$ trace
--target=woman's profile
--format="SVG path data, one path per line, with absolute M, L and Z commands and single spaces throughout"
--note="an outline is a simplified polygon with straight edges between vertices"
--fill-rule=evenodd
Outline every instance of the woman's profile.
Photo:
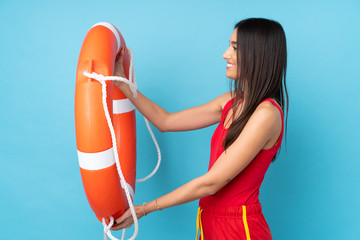
M 284 123 L 284 112 L 288 112 L 288 97 L 286 85 L 286 76 L 287 54 L 285 33 L 282 27 L 278 22 L 261 18 L 249 18 L 237 23 L 229 41 L 230 45 L 223 55 L 226 62 L 226 77 L 233 79 L 231 91 L 223 94 L 205 104 L 175 113 L 169 113 L 140 93 L 134 98 L 127 84 L 119 82 L 114 82 L 124 93 L 141 113 L 157 128 L 161 131 L 187 131 L 206 127 L 214 124 L 218 124 L 211 140 L 211 151 L 208 172 L 202 176 L 196 178 L 173 191 L 146 204 L 134 206 L 138 219 L 152 212 L 199 199 L 198 219 L 200 238 L 208 240 L 218 239 L 272 239 L 270 230 L 262 213 L 262 209 L 259 200 L 259 190 L 269 165 L 277 156 L 286 127 Z M 111 230 L 117 230 L 131 226 L 134 221 L 128 209 L 117 221 Z M 115 65 L 115 75 L 125 77 L 122 65 L 123 51 Z

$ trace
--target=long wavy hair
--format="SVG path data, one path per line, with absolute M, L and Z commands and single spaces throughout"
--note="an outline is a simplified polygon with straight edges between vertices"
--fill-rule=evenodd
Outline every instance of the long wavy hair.
M 231 107 L 234 113 L 241 100 L 244 99 L 241 114 L 237 117 L 233 114 L 232 123 L 224 140 L 223 145 L 225 150 L 235 141 L 242 131 L 251 116 L 259 104 L 264 100 L 268 98 L 273 98 L 279 103 L 282 110 L 286 115 L 285 136 L 287 131 L 287 119 L 289 104 L 289 99 L 286 84 L 287 52 L 285 32 L 280 24 L 276 21 L 260 18 L 252 18 L 243 20 L 236 24 L 235 29 L 237 29 L 237 78 L 231 82 L 231 89 L 234 89 L 233 96 L 235 100 Z M 277 158 L 278 153 L 274 156 L 273 161 Z

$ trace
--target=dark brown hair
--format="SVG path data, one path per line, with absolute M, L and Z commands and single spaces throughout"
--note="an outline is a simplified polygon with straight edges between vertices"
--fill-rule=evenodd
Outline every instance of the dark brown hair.
M 264 100 L 268 98 L 273 98 L 279 103 L 283 113 L 286 105 L 286 126 L 287 120 L 289 101 L 286 85 L 287 52 L 285 32 L 280 24 L 276 21 L 260 18 L 252 18 L 243 20 L 236 24 L 235 28 L 237 31 L 237 78 L 232 82 L 234 89 L 234 93 L 235 100 L 232 105 L 233 113 L 243 98 L 244 104 L 242 107 L 242 113 L 237 118 L 234 114 L 232 123 L 226 136 L 223 143 L 225 150 L 235 141 L 242 131 L 251 116 L 259 104 Z M 277 153 L 273 160 L 277 157 Z

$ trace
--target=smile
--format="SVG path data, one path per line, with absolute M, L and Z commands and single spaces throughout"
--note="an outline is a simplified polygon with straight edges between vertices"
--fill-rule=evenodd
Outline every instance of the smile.
M 228 69 L 234 67 L 235 67 L 235 65 L 230 63 L 227 63 L 226 68 Z

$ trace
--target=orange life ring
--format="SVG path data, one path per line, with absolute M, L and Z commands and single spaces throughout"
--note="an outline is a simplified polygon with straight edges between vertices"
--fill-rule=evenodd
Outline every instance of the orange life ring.
M 124 190 L 121 185 L 114 158 L 110 131 L 106 120 L 102 103 L 102 87 L 100 82 L 82 75 L 84 71 L 93 72 L 107 76 L 112 76 L 114 71 L 114 62 L 116 57 L 122 49 L 126 47 L 124 39 L 118 30 L 111 24 L 103 22 L 94 25 L 88 32 L 82 44 L 77 69 L 75 93 L 75 122 L 76 138 L 80 170 L 83 184 L 88 201 L 92 209 L 99 220 L 112 216 L 116 219 L 121 216 L 129 206 Z M 120 165 L 126 182 L 134 201 L 134 197 L 136 174 L 136 139 L 135 108 L 126 97 L 111 81 L 107 81 L 107 103 L 115 132 Z M 124 58 L 124 68 L 126 77 L 129 78 L 129 57 L 126 51 Z

